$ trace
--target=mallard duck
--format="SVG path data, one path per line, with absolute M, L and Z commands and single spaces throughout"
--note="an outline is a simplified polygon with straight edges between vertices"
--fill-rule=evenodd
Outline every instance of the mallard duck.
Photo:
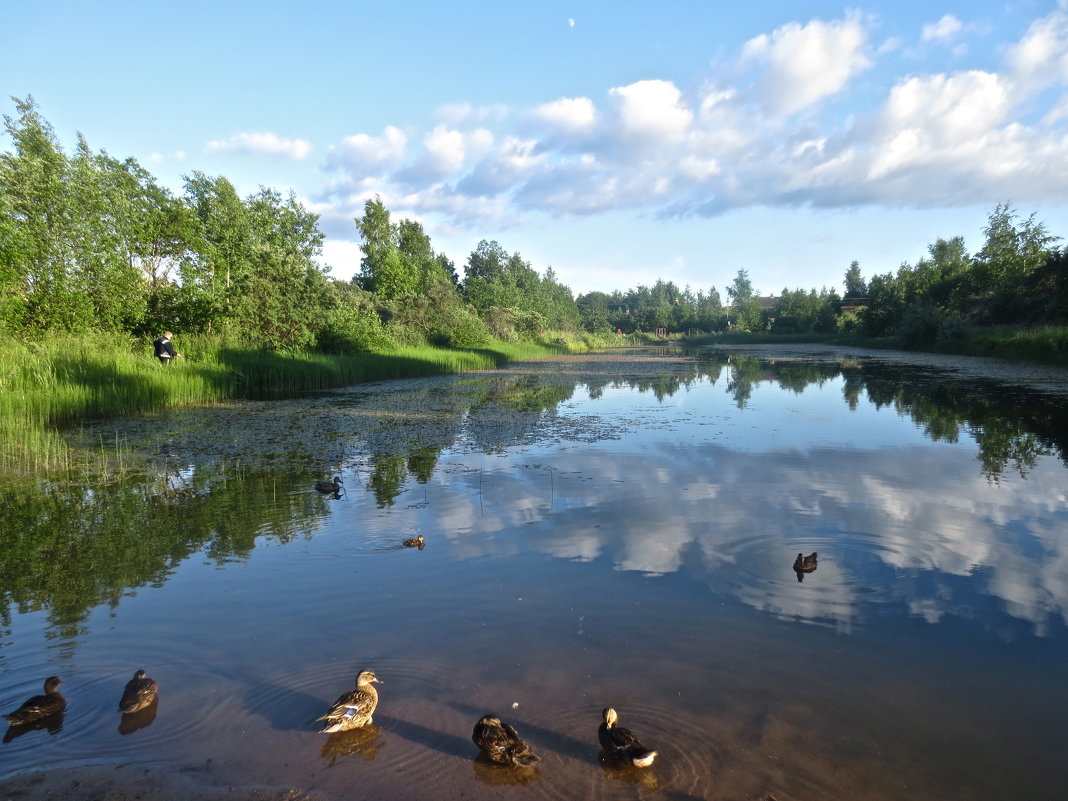
M 486 714 L 476 723 L 471 739 L 491 761 L 499 764 L 520 767 L 530 767 L 541 760 L 512 726 L 503 722 L 495 716 Z
M 799 553 L 793 565 L 795 571 L 807 573 L 816 570 L 817 566 L 817 553 L 815 552 L 807 556 Z
M 125 714 L 135 713 L 146 708 L 156 700 L 158 689 L 158 682 L 147 676 L 144 670 L 140 669 L 136 671 L 133 677 L 126 685 L 121 699 L 119 703 L 119 711 Z
M 362 727 L 372 722 L 372 716 L 378 704 L 378 694 L 371 682 L 383 683 L 372 670 L 362 670 L 357 676 L 355 689 L 340 696 L 334 703 L 326 714 L 317 719 L 325 721 L 321 733 L 333 733 Z
M 63 695 L 56 689 L 63 683 L 57 676 L 51 676 L 44 681 L 44 694 L 31 697 L 12 713 L 3 716 L 8 723 L 12 727 L 25 725 L 40 721 L 64 710 L 66 706 L 66 701 Z
M 410 538 L 403 541 L 403 545 L 406 547 L 416 547 L 420 549 L 424 548 L 424 542 L 425 538 L 424 535 L 419 535 L 415 538 Z
M 598 730 L 598 738 L 602 747 L 610 756 L 638 767 L 646 767 L 652 764 L 658 752 L 645 748 L 633 732 L 617 725 L 618 717 L 617 713 L 613 708 L 609 707 L 603 710 L 603 721 Z
M 315 488 L 318 492 L 326 494 L 340 492 L 343 483 L 341 478 L 339 476 L 335 476 L 332 481 L 321 480 L 315 483 Z

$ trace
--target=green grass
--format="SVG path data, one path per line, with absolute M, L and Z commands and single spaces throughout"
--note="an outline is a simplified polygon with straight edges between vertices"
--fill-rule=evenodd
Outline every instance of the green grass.
M 150 344 L 119 334 L 90 334 L 83 336 L 49 336 L 33 342 L 0 336 L 0 467 L 31 470 L 76 468 L 86 460 L 69 452 L 60 430 L 83 421 L 148 413 L 183 405 L 206 404 L 232 399 L 283 397 L 375 380 L 436 375 L 495 368 L 510 361 L 535 359 L 568 350 L 563 344 L 497 343 L 477 350 L 446 350 L 432 347 L 406 348 L 395 352 L 330 355 L 309 352 L 283 353 L 238 348 L 232 342 L 210 337 L 183 337 L 175 342 L 185 357 L 164 366 L 153 357 Z

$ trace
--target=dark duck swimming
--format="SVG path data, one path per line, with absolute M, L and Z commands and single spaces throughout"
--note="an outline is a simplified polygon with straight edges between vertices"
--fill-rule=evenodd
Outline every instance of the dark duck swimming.
M 598 739 L 605 752 L 613 758 L 625 763 L 640 767 L 646 767 L 652 764 L 658 752 L 647 748 L 643 745 L 635 734 L 628 729 L 618 725 L 618 714 L 613 708 L 609 707 L 603 710 L 603 720 L 598 731 Z
M 31 724 L 45 719 L 62 711 L 66 708 L 66 699 L 57 689 L 63 683 L 57 676 L 51 676 L 44 681 L 44 694 L 32 696 L 12 712 L 3 716 L 10 726 L 14 727 Z

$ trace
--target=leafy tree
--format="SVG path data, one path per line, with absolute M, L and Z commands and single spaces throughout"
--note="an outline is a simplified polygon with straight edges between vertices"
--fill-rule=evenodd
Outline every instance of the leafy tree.
M 761 326 L 761 304 L 759 298 L 755 296 L 752 284 L 746 270 L 740 269 L 732 283 L 726 290 L 731 303 L 731 312 L 730 316 L 735 326 L 744 331 L 751 331 L 758 330 Z
M 978 288 L 990 290 L 1011 288 L 1018 285 L 1020 281 L 1046 263 L 1054 252 L 1052 245 L 1058 238 L 1050 235 L 1043 224 L 1036 221 L 1034 213 L 1018 227 L 1016 211 L 1006 203 L 998 205 L 988 218 L 988 225 L 984 228 L 985 244 L 975 258 L 975 275 Z
M 864 333 L 869 336 L 876 337 L 890 335 L 896 330 L 904 308 L 904 300 L 900 285 L 890 273 L 873 276 L 869 284 L 868 291 L 869 303 L 863 317 Z
M 126 180 L 127 174 L 122 164 L 104 154 L 94 156 L 83 137 L 79 134 L 75 156 L 70 160 L 68 184 L 71 208 L 79 212 L 72 216 L 69 231 L 72 270 L 92 306 L 91 317 L 84 322 L 107 331 L 130 330 L 141 324 L 146 312 L 146 286 L 133 256 L 127 249 L 132 240 L 135 215 Z
M 16 285 L 18 299 L 14 304 L 21 313 L 21 328 L 74 330 L 86 327 L 93 315 L 86 294 L 79 292 L 69 246 L 71 221 L 77 212 L 71 208 L 67 182 L 69 175 L 68 162 L 50 125 L 42 118 L 32 97 L 23 100 L 14 97 L 18 119 L 4 115 L 5 127 L 15 147 L 14 153 L 0 154 L 0 183 L 3 187 L 7 225 L 13 236 L 4 249 L 12 267 L 8 268 L 10 285 Z
M 361 286 L 370 291 L 378 291 L 386 259 L 397 251 L 397 232 L 390 220 L 390 214 L 379 196 L 365 201 L 363 215 L 355 220 L 362 239 L 361 248 L 364 254 L 361 260 Z
M 584 330 L 595 333 L 608 331 L 612 328 L 609 311 L 609 296 L 605 293 L 596 291 L 580 295 L 575 301 L 580 314 L 581 325 Z
M 211 328 L 212 322 L 220 318 L 222 323 L 231 318 L 235 303 L 234 286 L 252 270 L 249 258 L 252 249 L 253 235 L 248 210 L 229 180 L 221 176 L 212 178 L 196 170 L 192 175 L 185 177 L 185 196 L 198 221 L 199 233 L 193 257 L 183 261 L 181 268 L 182 285 L 193 303 L 208 309 L 207 328 Z
M 862 298 L 867 296 L 867 284 L 863 278 L 858 261 L 854 260 L 845 274 L 845 298 Z

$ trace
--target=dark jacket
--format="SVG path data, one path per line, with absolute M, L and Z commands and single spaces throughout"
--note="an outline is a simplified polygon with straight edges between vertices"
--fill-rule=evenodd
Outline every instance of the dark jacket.
M 176 353 L 172 343 L 168 338 L 162 336 L 153 341 L 154 349 L 154 355 L 157 357 L 166 357 L 173 358 Z

